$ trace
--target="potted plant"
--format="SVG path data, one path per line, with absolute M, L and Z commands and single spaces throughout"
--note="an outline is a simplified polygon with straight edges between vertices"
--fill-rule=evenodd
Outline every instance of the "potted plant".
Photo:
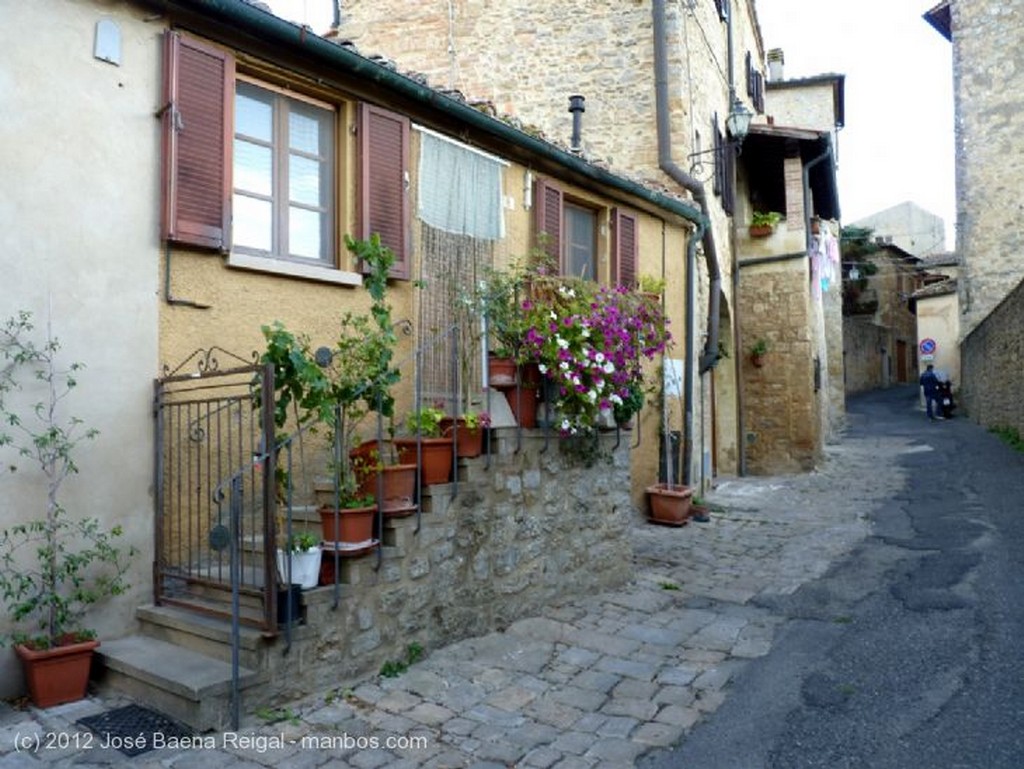
M 470 408 L 466 410 L 458 417 L 443 417 L 441 421 L 441 430 L 443 435 L 453 437 L 455 446 L 456 456 L 460 458 L 470 458 L 479 456 L 483 450 L 483 431 L 491 426 L 490 414 L 486 411 L 478 412 Z
M 321 559 L 320 538 L 310 532 L 301 531 L 293 534 L 286 540 L 284 548 L 277 549 L 277 564 L 280 581 L 284 584 L 298 584 L 304 589 L 316 587 L 319 577 Z
M 369 313 L 346 312 L 340 320 L 338 337 L 332 346 L 314 350 L 308 336 L 291 334 L 279 321 L 262 329 L 268 344 L 262 359 L 275 367 L 275 420 L 279 428 L 287 423 L 291 405 L 296 425 L 326 426 L 332 448 L 330 501 L 320 510 L 327 542 L 364 542 L 372 538 L 361 534 L 368 528 L 371 532 L 375 508 L 372 495 L 360 490 L 348 458 L 360 422 L 372 411 L 390 419 L 394 412 L 394 399 L 390 388 L 401 379 L 393 360 L 397 339 L 386 296 L 388 275 L 395 257 L 375 232 L 368 240 L 357 240 L 346 235 L 346 245 L 364 270 L 364 285 L 371 299 Z
M 350 463 L 357 486 L 357 493 L 364 497 L 368 495 L 373 497 L 380 512 L 388 517 L 399 517 L 412 514 L 416 511 L 415 495 L 416 489 L 417 467 L 415 463 L 386 462 L 385 458 L 390 457 L 391 453 L 388 449 L 388 445 L 374 439 L 359 444 L 349 452 Z
M 760 338 L 751 346 L 750 350 L 751 362 L 756 367 L 762 367 L 764 364 L 764 358 L 770 348 L 768 341 L 764 338 Z
M 652 484 L 646 488 L 649 510 L 649 520 L 653 523 L 674 526 L 683 526 L 690 518 L 693 491 L 689 486 L 678 481 L 683 477 L 683 457 L 680 452 L 678 467 L 673 460 L 669 414 L 667 405 L 662 412 L 662 433 L 664 437 L 665 455 L 664 461 L 665 481 Z M 665 403 L 670 390 L 674 390 L 673 394 L 682 408 L 683 392 L 682 373 L 680 369 L 665 367 L 663 379 L 666 393 Z
M 441 422 L 445 415 L 443 408 L 435 405 L 420 408 L 408 413 L 404 425 L 409 436 L 394 439 L 394 443 L 400 463 L 417 463 L 420 468 L 422 484 L 428 485 L 447 483 L 451 476 L 454 458 L 452 438 L 441 436 Z
M 484 317 L 488 337 L 491 343 L 488 352 L 488 385 L 498 387 L 514 385 L 516 380 L 516 361 L 523 339 L 523 326 L 520 305 L 525 289 L 525 279 L 521 270 L 514 266 L 507 269 L 488 268 L 478 287 L 477 303 Z
M 781 213 L 773 211 L 766 212 L 753 212 L 749 229 L 749 233 L 751 237 L 766 237 L 770 235 L 774 232 L 777 225 L 784 217 Z
M 85 428 L 80 418 L 63 416 L 57 406 L 73 391 L 82 363 L 73 363 L 65 370 L 58 366 L 59 343 L 48 330 L 44 343 L 33 342 L 29 337 L 33 330 L 30 313 L 24 312 L 6 321 L 0 332 L 0 445 L 16 456 L 4 464 L 14 471 L 20 459 L 35 466 L 40 482 L 40 517 L 0 530 L 0 592 L 14 627 L 23 627 L 0 640 L 13 641 L 24 670 L 30 697 L 39 708 L 81 699 L 85 694 L 93 650 L 99 645 L 94 631 L 82 625 L 85 613 L 94 603 L 123 593 L 128 587 L 125 576 L 135 548 L 119 549 L 117 540 L 123 533 L 119 525 L 106 530 L 97 518 L 73 519 L 63 505 L 62 485 L 78 469 L 73 457 L 78 445 L 97 436 L 97 430 Z M 15 402 L 23 395 L 31 399 L 35 387 L 42 391 L 37 401 L 20 410 Z

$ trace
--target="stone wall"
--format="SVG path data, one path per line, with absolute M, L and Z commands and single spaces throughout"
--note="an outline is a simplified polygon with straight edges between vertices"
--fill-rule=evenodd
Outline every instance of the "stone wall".
M 1024 337 L 1020 334 L 1024 325 L 1024 283 L 1020 283 L 1014 290 L 986 319 L 964 338 L 961 347 L 962 377 L 961 404 L 971 419 L 987 427 L 1012 427 L 1024 434 L 1024 387 L 1021 382 L 1024 369 Z
M 827 390 L 814 393 L 814 356 L 819 352 L 819 341 L 812 332 L 815 325 L 808 288 L 808 260 L 796 258 L 743 268 L 739 294 L 743 315 L 743 339 L 744 415 L 748 472 L 755 474 L 771 474 L 812 469 L 821 454 L 821 399 L 828 397 Z M 762 366 L 754 366 L 749 350 L 758 339 L 765 339 L 770 347 Z
M 1019 22 L 1019 7 L 1014 5 L 957 1 L 951 3 L 957 164 L 956 174 L 958 249 L 966 265 L 961 286 L 962 332 L 967 335 L 1011 292 L 1024 275 L 1024 265 L 1019 257 L 1024 248 L 1024 230 L 1012 223 L 1020 216 L 1019 190 L 1024 173 L 1024 71 L 1022 60 L 1024 29 Z
M 612 455 L 615 433 L 601 435 L 602 449 L 611 457 L 587 468 L 566 452 L 566 445 L 553 435 L 547 446 L 540 431 L 524 431 L 521 451 L 515 453 L 515 429 L 504 429 L 488 470 L 485 457 L 465 461 L 456 498 L 450 499 L 450 487 L 434 486 L 417 532 L 417 518 L 390 519 L 385 523 L 383 558 L 377 570 L 376 553 L 342 561 L 340 604 L 333 610 L 334 586 L 315 588 L 304 593 L 306 624 L 294 629 L 293 647 L 287 656 L 271 648 L 265 657 L 273 693 L 297 694 L 328 681 L 341 685 L 379 669 L 384 661 L 402 659 L 408 644 L 415 642 L 429 650 L 458 639 L 497 631 L 553 602 L 571 595 L 581 596 L 624 583 L 633 573 L 629 524 L 639 514 L 629 497 L 629 442 L 625 437 Z

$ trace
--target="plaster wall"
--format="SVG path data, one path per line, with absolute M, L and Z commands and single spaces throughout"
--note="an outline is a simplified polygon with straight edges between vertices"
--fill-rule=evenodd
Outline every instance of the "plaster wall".
M 786 87 L 783 80 L 783 85 L 769 86 L 766 91 L 766 114 L 772 118 L 777 126 L 796 127 L 821 131 L 834 132 L 836 119 L 834 95 L 834 87 L 832 83 L 802 83 L 798 86 Z
M 83 444 L 75 455 L 79 473 L 68 478 L 61 490 L 63 503 L 71 517 L 97 516 L 106 527 L 124 525 L 123 545 L 152 550 L 152 380 L 157 370 L 158 214 L 158 90 L 155 86 L 161 52 L 158 26 L 145 22 L 147 13 L 118 2 L 47 0 L 43 2 L 4 2 L 0 38 L 3 60 L 0 71 L 0 141 L 7 150 L 0 154 L 0 252 L 5 255 L 0 297 L 4 320 L 22 309 L 32 312 L 37 331 L 44 334 L 48 323 L 62 346 L 61 363 L 84 362 L 74 393 L 62 405 L 62 413 L 78 417 L 99 436 Z M 0 474 L 0 495 L 5 501 L 4 526 L 43 517 L 46 499 L 42 479 L 30 463 L 20 462 L 17 474 Z M 132 591 L 90 612 L 88 624 L 106 637 L 123 633 L 133 625 L 134 607 L 149 591 L 150 557 L 140 554 L 129 573 Z M 102 18 L 115 22 L 121 31 L 121 62 L 118 66 L 93 58 L 95 26 Z M 9 648 L 0 650 L 0 698 L 20 692 L 22 675 Z M 23 394 L 23 405 L 36 402 L 45 395 L 30 384 Z M 11 629 L 7 615 L 0 617 L 0 635 Z M 4 467 L 14 459 L 6 449 L 1 454 Z
M 962 386 L 961 365 L 961 349 L 958 343 L 960 318 L 957 297 L 955 293 L 937 296 L 918 298 L 916 307 L 917 335 L 918 340 L 932 338 L 937 344 L 936 353 L 931 361 L 920 361 L 919 370 L 923 370 L 927 362 L 931 362 L 937 370 L 944 372 L 950 377 L 955 390 Z
M 892 244 L 917 257 L 943 251 L 945 247 L 945 224 L 943 219 L 908 201 L 848 224 L 847 226 L 872 228 L 874 237 L 891 238 Z
M 1021 150 L 1024 133 L 1024 30 L 1020 23 L 1020 8 L 1015 5 L 952 1 L 954 106 L 957 131 L 956 142 L 957 251 L 963 256 L 964 271 L 961 283 L 962 335 L 967 336 L 1017 286 L 1024 274 L 1020 253 L 1024 250 L 1024 231 L 1011 223 L 1020 215 L 1016 208 L 1024 186 L 1024 154 Z

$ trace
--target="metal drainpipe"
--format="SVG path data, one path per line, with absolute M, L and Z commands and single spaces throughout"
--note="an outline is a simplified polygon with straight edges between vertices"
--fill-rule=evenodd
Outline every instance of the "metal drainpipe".
M 659 168 L 692 194 L 694 201 L 699 207 L 703 218 L 687 246 L 687 295 L 688 303 L 686 319 L 687 358 L 685 369 L 685 425 L 684 446 L 686 457 L 684 464 L 686 476 L 684 482 L 689 485 L 691 481 L 690 448 L 692 437 L 693 396 L 692 391 L 693 330 L 696 287 L 694 276 L 696 264 L 695 251 L 698 240 L 703 239 L 705 261 L 709 272 L 709 299 L 707 343 L 699 365 L 702 374 L 714 367 L 719 359 L 718 349 L 721 277 L 710 219 L 706 194 L 703 184 L 681 169 L 672 158 L 671 133 L 668 110 L 668 68 L 665 35 L 665 0 L 653 0 L 652 7 Z
M 820 155 L 811 160 L 803 166 L 802 175 L 802 186 L 804 215 L 806 252 L 809 253 L 811 246 L 811 237 L 810 222 L 811 218 L 810 203 L 810 192 L 809 177 L 811 169 L 819 163 L 832 156 L 832 147 L 831 140 L 829 140 L 826 150 Z

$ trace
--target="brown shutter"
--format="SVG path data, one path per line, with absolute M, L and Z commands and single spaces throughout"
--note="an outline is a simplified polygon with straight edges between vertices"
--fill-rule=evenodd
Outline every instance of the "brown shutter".
M 164 102 L 162 111 L 164 204 L 162 227 L 163 237 L 169 241 L 226 251 L 230 246 L 231 165 L 230 152 L 233 134 L 234 59 L 227 53 L 174 32 L 166 32 Z
M 634 213 L 616 208 L 612 214 L 613 238 L 612 271 L 612 280 L 615 284 L 631 289 L 637 288 L 638 235 L 637 230 L 637 218 Z
M 390 275 L 395 278 L 409 279 L 411 270 L 408 245 L 409 217 L 407 178 L 409 148 L 409 120 L 404 116 L 363 103 L 360 108 L 359 142 L 361 166 L 359 224 L 359 236 L 365 239 L 378 232 L 382 243 L 393 251 L 396 259 Z
M 543 179 L 538 179 L 535 185 L 534 205 L 535 211 L 535 233 L 538 239 L 538 246 L 541 242 L 541 232 L 547 236 L 543 243 L 543 250 L 551 256 L 561 268 L 562 238 L 562 218 L 563 196 L 562 191 L 550 182 Z

